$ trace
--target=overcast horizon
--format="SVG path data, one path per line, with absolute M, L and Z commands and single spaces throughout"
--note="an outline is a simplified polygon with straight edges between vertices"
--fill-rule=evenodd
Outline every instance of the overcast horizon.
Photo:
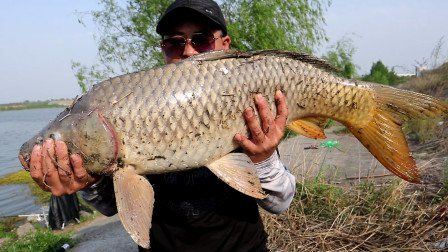
M 80 91 L 71 68 L 71 61 L 78 61 L 85 65 L 96 64 L 96 44 L 93 38 L 96 27 L 87 21 L 85 27 L 78 23 L 78 12 L 86 12 L 99 8 L 97 1 L 85 0 L 72 1 L 68 0 L 22 1 L 5 0 L 0 3 L 0 28 L 2 32 L 0 39 L 0 104 L 14 102 L 43 100 L 75 97 Z M 363 74 L 368 72 L 373 62 L 380 60 L 390 68 L 395 66 L 398 72 L 412 72 L 416 61 L 422 62 L 424 58 L 429 58 L 432 51 L 442 36 L 448 44 L 448 16 L 445 12 L 448 8 L 448 1 L 438 0 L 425 1 L 415 0 L 398 0 L 394 1 L 378 0 L 363 1 L 359 0 L 335 0 L 325 13 L 326 24 L 324 28 L 330 41 L 319 49 L 320 54 L 326 51 L 328 46 L 345 36 L 351 37 L 356 48 L 354 62 L 358 67 L 358 73 Z M 448 46 L 444 45 L 442 55 L 448 57 Z

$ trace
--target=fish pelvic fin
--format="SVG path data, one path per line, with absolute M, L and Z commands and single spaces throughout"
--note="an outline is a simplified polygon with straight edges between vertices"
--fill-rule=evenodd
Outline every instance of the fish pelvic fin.
M 137 174 L 132 166 L 125 166 L 125 167 L 115 172 L 113 176 L 113 180 L 118 213 L 120 219 L 124 228 L 135 242 L 142 247 L 146 248 L 150 248 L 149 232 L 151 225 L 154 201 L 154 192 L 152 186 L 146 178 Z
M 374 98 L 377 103 L 377 107 L 373 111 L 372 118 L 368 124 L 361 126 L 351 125 L 347 125 L 349 129 L 360 141 L 378 160 L 382 164 L 389 170 L 398 176 L 407 181 L 415 183 L 420 183 L 420 176 L 417 168 L 416 163 L 411 154 L 402 129 L 402 124 L 410 119 L 443 116 L 447 116 L 448 110 L 448 105 L 445 103 L 427 95 L 422 94 L 381 85 L 373 85 L 372 83 L 371 87 L 374 91 Z
M 264 199 L 266 196 L 261 187 L 261 184 L 256 172 L 255 166 L 247 155 L 243 153 L 231 153 L 207 165 L 208 168 L 218 177 L 227 184 L 238 191 L 249 196 L 259 199 Z
M 287 125 L 287 128 L 298 134 L 302 135 L 309 138 L 318 139 L 325 139 L 326 137 L 324 130 L 325 124 L 327 120 L 326 118 L 318 117 L 309 117 L 307 118 L 298 119 L 294 121 L 293 121 Z

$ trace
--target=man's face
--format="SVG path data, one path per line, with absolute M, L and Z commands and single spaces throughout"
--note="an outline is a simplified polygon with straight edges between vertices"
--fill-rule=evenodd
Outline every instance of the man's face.
M 188 22 L 184 22 L 175 26 L 172 31 L 165 35 L 164 38 L 173 38 L 178 42 L 184 42 L 183 38 L 187 39 L 184 48 L 175 45 L 177 43 L 166 43 L 170 45 L 162 49 L 166 63 L 175 63 L 194 55 L 207 51 L 229 49 L 231 40 L 229 36 L 222 36 L 222 32 L 219 30 L 212 30 L 204 24 L 197 22 L 190 21 Z M 205 38 L 210 38 L 207 40 L 203 39 Z M 200 42 L 195 44 L 195 41 Z

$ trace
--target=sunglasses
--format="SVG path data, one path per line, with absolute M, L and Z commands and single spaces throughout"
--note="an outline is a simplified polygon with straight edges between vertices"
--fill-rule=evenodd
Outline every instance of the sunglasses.
M 209 51 L 214 50 L 214 41 L 218 39 L 211 33 L 195 33 L 191 35 L 191 38 L 187 38 L 186 36 L 176 35 L 164 38 L 161 42 L 161 47 L 166 56 L 171 57 L 177 57 L 183 54 L 185 47 L 188 43 L 198 52 L 200 53 Z

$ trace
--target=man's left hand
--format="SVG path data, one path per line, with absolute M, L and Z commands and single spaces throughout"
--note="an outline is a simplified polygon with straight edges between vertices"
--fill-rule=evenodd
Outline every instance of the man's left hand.
M 248 138 L 241 134 L 237 133 L 234 138 L 236 142 L 238 142 L 254 163 L 258 163 L 263 161 L 270 157 L 276 150 L 283 136 L 288 114 L 285 97 L 282 92 L 278 90 L 275 94 L 276 110 L 277 113 L 275 117 L 269 107 L 267 102 L 261 94 L 255 95 L 255 102 L 260 119 L 258 119 L 253 109 L 248 107 L 244 112 L 244 117 L 250 133 L 252 137 Z

